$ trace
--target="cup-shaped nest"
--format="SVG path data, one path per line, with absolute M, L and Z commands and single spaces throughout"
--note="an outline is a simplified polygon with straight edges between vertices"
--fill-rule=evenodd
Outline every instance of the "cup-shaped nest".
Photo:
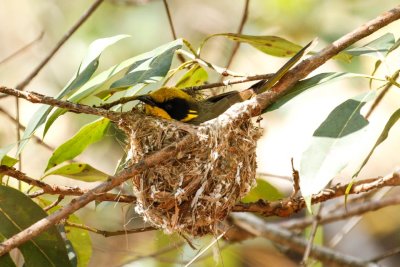
M 186 125 L 182 128 L 176 123 L 144 115 L 140 120 L 127 114 L 121 118 L 119 125 L 129 137 L 128 156 L 131 164 L 137 163 L 145 156 L 160 150 L 183 139 L 189 135 L 192 141 L 180 150 L 176 157 L 166 160 L 160 164 L 144 171 L 132 178 L 134 193 L 137 199 L 135 211 L 144 217 L 144 220 L 168 233 L 174 232 L 187 233 L 193 236 L 199 236 L 210 233 L 216 233 L 218 223 L 224 220 L 235 203 L 248 193 L 255 184 L 256 158 L 256 142 L 260 135 L 260 129 L 254 125 L 249 118 L 242 120 L 234 125 L 227 123 L 208 123 L 197 126 Z

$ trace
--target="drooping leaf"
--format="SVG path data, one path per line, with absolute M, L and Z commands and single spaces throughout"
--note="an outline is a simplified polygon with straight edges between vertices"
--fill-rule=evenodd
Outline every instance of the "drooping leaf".
M 92 243 L 88 231 L 84 229 L 69 226 L 65 225 L 59 230 L 65 243 L 69 258 L 73 266 L 80 267 L 84 267 L 88 266 L 92 253 Z M 54 200 L 49 200 L 45 197 L 41 197 L 36 199 L 41 207 L 46 207 L 50 205 Z M 81 225 L 82 221 L 74 214 L 70 214 L 67 221 L 77 224 Z M 60 209 L 62 207 L 59 205 L 54 206 L 47 212 L 50 214 Z
M 3 237 L 9 238 L 32 225 L 34 223 L 47 216 L 47 214 L 35 203 L 31 199 L 21 192 L 10 187 L 0 185 L 0 233 Z M 18 247 L 24 257 L 26 267 L 49 266 L 54 266 L 61 267 L 66 266 L 71 267 L 67 254 L 64 243 L 56 227 L 52 226 L 52 227 Z
M 16 267 L 16 265 L 12 259 L 9 253 L 6 254 L 0 257 L 0 266 L 5 267 Z M 0 234 L 0 242 L 2 242 L 7 239 Z
M 367 163 L 375 150 L 380 144 L 386 140 L 392 127 L 397 123 L 400 118 L 400 109 L 398 109 L 391 115 L 380 135 L 376 141 L 373 147 L 369 153 L 364 160 L 359 168 L 353 176 L 353 177 L 357 177 L 360 172 L 362 169 Z
M 172 58 L 167 57 L 171 56 L 172 50 L 174 51 L 182 46 L 182 40 L 179 39 L 161 46 L 151 51 L 135 56 L 113 66 L 92 78 L 67 99 L 68 101 L 76 103 L 82 103 L 90 97 L 95 95 L 101 99 L 109 97 L 113 93 L 126 89 L 137 84 L 145 84 L 158 81 L 160 78 L 156 75 L 161 75 L 165 70 L 169 58 L 172 62 Z M 65 109 L 57 108 L 49 118 L 46 123 L 45 130 L 47 130 L 57 118 L 67 112 Z M 126 87 L 117 88 L 116 85 L 122 86 L 122 82 L 125 76 L 130 75 L 131 78 L 136 72 L 138 77 L 135 84 L 132 78 L 132 84 L 125 84 Z M 158 58 L 163 63 L 158 66 L 154 65 Z M 149 69 L 149 64 L 152 63 L 152 69 Z M 95 103 L 89 102 L 87 103 L 91 105 Z
M 92 243 L 88 231 L 86 230 L 74 227 L 65 226 L 66 228 L 66 234 L 68 239 L 72 244 L 74 250 L 76 254 L 78 261 L 78 267 L 84 267 L 88 266 L 90 259 L 92 255 Z M 68 221 L 78 224 L 82 224 L 81 220 L 77 216 L 73 214 L 69 216 Z
M 108 90 L 104 90 L 97 94 L 101 99 L 108 95 L 114 93 L 118 91 L 124 90 L 132 86 L 139 84 L 146 84 L 158 82 L 165 77 L 169 70 L 170 69 L 173 57 L 176 50 L 182 47 L 182 41 L 178 39 L 175 41 L 151 51 L 148 58 L 141 60 L 130 66 L 126 74 L 120 79 L 113 82 Z
M 128 35 L 118 35 L 113 37 L 98 39 L 91 43 L 89 47 L 88 51 L 79 68 L 77 72 L 74 76 L 70 81 L 61 91 L 55 98 L 57 99 L 61 99 L 65 96 L 71 94 L 85 84 L 92 76 L 97 69 L 99 64 L 99 58 L 101 54 L 106 48 L 122 39 L 129 37 Z M 29 140 L 29 139 L 34 133 L 45 121 L 52 108 L 46 105 L 39 108 L 32 117 L 27 126 L 22 138 L 18 151 L 20 153 Z M 44 130 L 43 137 L 48 132 L 49 126 Z
M 330 72 L 326 73 L 321 73 L 314 76 L 310 78 L 305 79 L 298 82 L 291 88 L 289 92 L 279 99 L 274 103 L 262 111 L 264 113 L 276 110 L 300 94 L 309 89 L 317 88 L 315 87 L 339 80 L 345 78 L 351 78 L 356 77 L 373 79 L 374 77 L 368 75 L 353 73 L 349 73 Z
M 103 118 L 95 121 L 84 126 L 70 139 L 56 149 L 53 153 L 47 164 L 46 171 L 56 166 L 61 163 L 74 158 L 78 155 L 82 153 L 88 146 L 102 139 L 106 132 L 109 123 L 108 119 Z
M 360 149 L 363 143 L 364 132 L 363 130 L 368 125 L 368 121 L 360 114 L 360 109 L 369 101 L 375 97 L 375 91 L 371 91 L 367 93 L 345 101 L 334 109 L 320 126 L 315 131 L 310 145 L 302 155 L 300 167 L 300 184 L 302 195 L 308 197 L 320 191 L 346 166 L 351 159 L 355 157 L 356 151 Z
M 361 47 L 347 50 L 345 52 L 354 56 L 359 56 L 363 55 L 373 57 L 378 59 L 382 59 L 383 58 L 385 54 L 387 54 L 394 45 L 395 44 L 395 40 L 394 35 L 390 33 L 387 33 L 382 36 L 376 39 Z
M 250 190 L 250 191 L 241 201 L 245 203 L 255 202 L 261 199 L 269 201 L 274 201 L 283 198 L 283 194 L 275 187 L 263 179 L 257 179 L 257 186 Z
M 58 175 L 82 181 L 89 182 L 106 181 L 109 176 L 105 173 L 100 171 L 88 164 L 84 163 L 78 163 L 74 162 L 60 167 L 53 170 L 45 174 L 44 178 L 51 175 Z
M 197 64 L 195 64 L 191 69 L 184 74 L 176 84 L 175 87 L 180 88 L 190 87 L 194 86 L 198 86 L 204 84 L 208 79 L 208 74 L 205 70 L 204 68 Z
M 254 47 L 262 52 L 273 56 L 280 57 L 290 57 L 303 48 L 299 45 L 280 37 L 276 36 L 256 36 L 240 34 L 230 33 L 219 33 L 221 34 L 216 34 L 209 36 L 206 40 L 216 36 L 223 36 L 228 38 L 234 41 L 246 43 Z

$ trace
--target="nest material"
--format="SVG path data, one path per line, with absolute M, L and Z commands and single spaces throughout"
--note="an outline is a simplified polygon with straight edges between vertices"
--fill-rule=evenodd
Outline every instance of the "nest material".
M 152 117 L 146 116 L 139 120 L 128 115 L 122 117 L 119 125 L 127 134 L 129 138 L 128 154 L 131 164 L 139 162 L 145 155 L 150 154 L 180 140 L 190 133 L 195 141 L 181 150 L 175 158 L 165 161 L 161 164 L 146 170 L 132 178 L 134 193 L 137 198 L 135 211 L 143 216 L 145 220 L 168 233 L 174 232 L 185 233 L 196 236 L 217 232 L 216 226 L 226 217 L 235 203 L 248 193 L 255 184 L 256 158 L 256 142 L 260 135 L 260 129 L 254 126 L 250 119 L 244 119 L 240 124 L 220 126 L 222 124 L 208 124 L 201 126 L 190 126 L 195 130 L 195 134 L 184 130 L 175 124 L 168 121 Z

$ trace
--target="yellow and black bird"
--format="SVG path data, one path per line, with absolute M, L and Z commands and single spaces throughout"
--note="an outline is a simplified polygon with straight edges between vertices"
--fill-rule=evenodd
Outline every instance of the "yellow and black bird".
M 198 100 L 179 88 L 172 88 L 164 87 L 146 95 L 138 96 L 137 99 L 145 103 L 145 114 L 156 116 L 166 119 L 172 119 L 193 124 L 199 124 L 217 117 L 225 111 L 231 106 L 236 103 L 249 99 L 252 95 L 248 94 L 244 94 L 237 91 L 232 91 L 202 100 Z
M 172 119 L 193 124 L 199 124 L 217 117 L 224 112 L 231 106 L 236 103 L 250 99 L 254 95 L 264 92 L 270 88 L 296 63 L 306 54 L 316 42 L 315 39 L 298 52 L 271 77 L 267 80 L 263 80 L 255 84 L 249 88 L 241 92 L 235 91 L 228 92 L 202 100 L 197 100 L 186 92 L 180 89 L 164 87 L 145 95 L 138 96 L 136 99 L 145 103 L 145 114 L 156 116 L 166 119 Z

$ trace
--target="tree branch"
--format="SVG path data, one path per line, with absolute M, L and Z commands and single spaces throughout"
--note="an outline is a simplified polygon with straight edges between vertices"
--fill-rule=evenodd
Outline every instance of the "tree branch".
M 235 105 L 218 118 L 208 122 L 205 124 L 222 123 L 228 118 L 232 123 L 244 116 L 248 116 L 248 114 L 257 115 L 266 107 L 290 89 L 290 87 L 345 48 L 364 37 L 374 32 L 388 24 L 400 18 L 400 5 L 341 38 L 314 56 L 307 59 L 301 62 L 284 76 L 271 90 L 259 95 L 254 99 Z M 0 244 L 0 255 L 3 255 L 18 246 L 36 236 L 66 217 L 95 199 L 98 194 L 104 193 L 119 185 L 134 175 L 138 174 L 146 168 L 150 168 L 177 155 L 181 148 L 186 146 L 193 142 L 192 137 L 188 136 L 180 141 L 165 148 L 146 157 L 140 162 L 125 170 L 115 177 L 110 177 L 109 181 L 103 183 L 81 196 L 74 199 L 62 209 L 55 212 L 34 224 Z M 0 87 L 0 92 L 4 92 L 30 100 L 32 102 L 40 102 L 40 100 L 46 100 L 47 104 L 51 104 L 77 112 L 82 112 L 82 106 L 86 112 L 97 115 L 106 117 L 112 120 L 118 118 L 118 113 L 107 111 L 68 102 L 60 101 L 33 93 L 24 94 L 22 93 L 16 94 L 12 88 Z
M 268 202 L 261 200 L 254 203 L 239 203 L 233 207 L 232 211 L 237 212 L 248 212 L 257 213 L 266 216 L 273 216 L 286 217 L 298 212 L 306 206 L 305 201 L 303 197 L 298 197 L 296 198 L 290 198 L 272 202 Z M 357 194 L 366 192 L 388 186 L 396 186 L 400 185 L 400 172 L 396 172 L 391 176 L 382 178 L 370 179 L 355 182 L 349 193 L 350 194 Z M 345 195 L 348 184 L 343 185 L 338 185 L 322 191 L 318 194 L 312 196 L 312 203 L 314 204 L 322 202 Z
M 283 245 L 299 253 L 303 253 L 307 245 L 307 241 L 288 230 L 282 229 L 275 225 L 267 223 L 253 214 L 233 214 L 232 216 L 235 224 L 245 230 L 256 236 L 266 238 L 278 244 Z M 374 263 L 367 262 L 363 260 L 320 246 L 312 246 L 310 253 L 312 257 L 324 262 L 330 266 L 345 267 L 343 266 L 356 267 L 377 267 L 378 265 Z
M 96 0 L 89 8 L 79 19 L 65 34 L 58 42 L 56 45 L 42 61 L 38 65 L 26 78 L 26 79 L 17 85 L 16 88 L 19 90 L 23 90 L 31 81 L 42 69 L 62 46 L 83 23 L 88 19 L 104 0 Z
M 14 168 L 0 165 L 0 173 L 13 177 L 18 180 L 37 187 L 41 188 L 43 190 L 34 192 L 30 197 L 35 197 L 39 195 L 46 194 L 68 196 L 80 196 L 90 191 L 76 187 L 72 187 L 52 185 L 46 183 L 42 181 L 31 178 L 26 175 L 22 172 L 17 170 Z M 132 203 L 136 201 L 136 197 L 128 195 L 123 195 L 107 193 L 99 194 L 95 197 L 95 200 L 100 201 L 112 201 L 117 202 Z
M 80 113 L 90 114 L 104 117 L 109 119 L 113 121 L 118 121 L 121 113 L 92 107 L 86 105 L 74 103 L 67 101 L 58 100 L 52 97 L 46 96 L 35 92 L 23 91 L 11 88 L 4 86 L 0 86 L 0 92 L 10 95 L 16 96 L 16 97 L 25 99 L 30 102 L 35 103 L 47 104 L 48 105 L 66 109 L 73 112 Z
M 144 158 L 140 162 L 135 164 L 131 167 L 124 170 L 118 175 L 113 177 L 111 176 L 107 182 L 105 182 L 90 190 L 81 196 L 74 199 L 62 209 L 61 209 L 38 221 L 29 227 L 0 244 L 0 257 L 6 253 L 38 235 L 79 209 L 96 199 L 97 196 L 106 192 L 114 188 L 135 175 L 146 169 L 154 166 L 177 155 L 179 151 L 193 142 L 193 138 L 191 136 L 187 136 L 177 143 L 172 144 L 161 150 Z

